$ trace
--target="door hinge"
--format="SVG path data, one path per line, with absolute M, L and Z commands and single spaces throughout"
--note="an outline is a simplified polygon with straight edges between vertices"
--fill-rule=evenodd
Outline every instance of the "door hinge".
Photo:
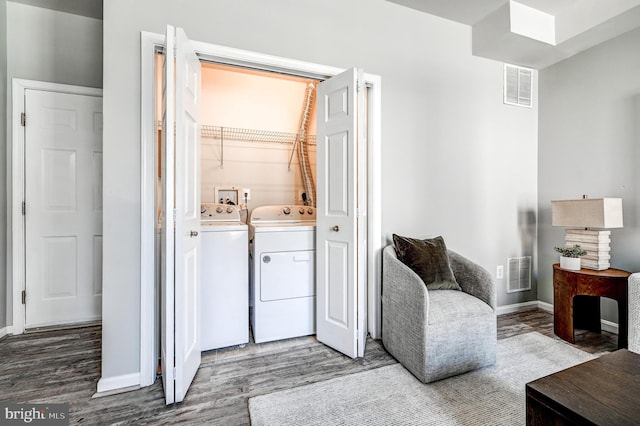
M 21 126 L 26 126 L 26 114 L 27 113 L 23 112 L 21 114 Z
M 173 369 L 173 373 L 174 381 L 177 373 L 177 370 L 175 366 Z
M 26 202 L 23 201 L 21 207 L 21 212 L 24 217 L 26 214 Z
M 359 92 L 361 91 L 361 85 L 359 80 L 356 80 L 356 91 Z
M 175 224 L 177 220 L 177 209 L 174 208 L 173 211 L 173 223 Z
M 23 290 L 22 293 L 22 304 L 25 305 L 26 303 L 26 290 Z

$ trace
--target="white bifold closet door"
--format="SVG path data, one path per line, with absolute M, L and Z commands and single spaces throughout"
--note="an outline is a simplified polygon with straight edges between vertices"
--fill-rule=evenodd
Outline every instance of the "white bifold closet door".
M 162 148 L 163 214 L 161 248 L 161 352 L 162 374 L 166 403 L 169 404 L 183 400 L 201 362 L 198 315 L 200 279 L 200 160 L 200 135 L 199 112 L 200 84 L 200 62 L 183 30 L 167 25 L 163 81 L 163 130 Z
M 316 237 L 317 287 L 316 296 L 317 300 L 316 327 L 318 340 L 353 358 L 363 356 L 366 342 L 366 185 L 367 179 L 366 166 L 365 92 L 361 70 L 350 69 L 319 84 L 317 96 L 317 233 Z

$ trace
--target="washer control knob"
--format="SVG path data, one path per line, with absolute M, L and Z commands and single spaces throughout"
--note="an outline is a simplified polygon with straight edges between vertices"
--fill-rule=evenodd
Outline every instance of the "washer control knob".
M 289 215 L 291 212 L 291 211 L 290 207 L 284 207 L 282 210 L 282 211 L 285 215 Z
M 233 207 L 227 207 L 226 210 L 227 213 L 229 214 L 233 213 L 234 210 Z
M 270 263 L 271 259 L 270 256 L 266 255 L 263 258 L 263 262 L 266 263 Z
M 217 212 L 219 214 L 223 212 L 223 208 L 220 206 L 219 205 L 216 209 L 216 214 Z
M 304 208 L 300 208 L 299 210 L 299 214 L 303 215 L 305 212 Z
M 307 213 L 311 215 L 313 214 L 313 210 L 312 208 L 308 208 L 307 211 Z

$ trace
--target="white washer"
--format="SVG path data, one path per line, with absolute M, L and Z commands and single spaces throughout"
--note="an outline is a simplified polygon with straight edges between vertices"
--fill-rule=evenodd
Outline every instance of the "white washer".
M 304 206 L 263 206 L 253 209 L 250 221 L 250 256 L 251 322 L 254 340 L 257 343 L 315 334 L 315 227 L 316 215 L 315 208 Z
M 245 344 L 249 342 L 248 304 L 248 226 L 241 221 L 240 214 L 236 206 L 204 203 L 202 207 L 201 220 L 201 240 L 202 244 L 201 273 L 200 325 L 201 350 L 205 351 L 218 348 Z

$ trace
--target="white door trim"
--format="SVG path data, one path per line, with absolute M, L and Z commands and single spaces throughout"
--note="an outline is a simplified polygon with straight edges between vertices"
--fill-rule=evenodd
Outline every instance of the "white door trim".
M 154 302 L 155 298 L 154 269 L 155 204 L 154 197 L 156 183 L 154 173 L 156 133 L 154 66 L 154 53 L 163 46 L 163 35 L 141 31 L 141 237 L 141 341 L 140 352 L 141 386 L 151 385 L 155 379 L 156 367 L 153 353 L 155 345 L 155 319 Z M 369 157 L 368 180 L 369 190 L 368 205 L 368 330 L 373 338 L 381 337 L 380 305 L 381 253 L 384 243 L 382 239 L 381 200 L 381 76 L 365 73 L 365 82 L 370 91 L 368 106 L 368 152 Z M 218 61 L 223 63 L 249 66 L 324 79 L 339 74 L 343 69 L 200 42 L 192 41 L 192 45 L 201 59 Z
M 155 308 L 157 297 L 155 283 L 156 276 L 155 263 L 155 243 L 157 216 L 155 200 L 156 183 L 155 170 L 157 135 L 155 76 L 155 54 L 157 50 L 162 48 L 164 44 L 164 35 L 141 32 L 141 232 L 140 241 L 141 245 L 140 308 L 140 387 L 152 385 L 155 381 L 157 369 L 157 360 L 159 356 L 159 343 L 156 339 L 158 318 Z
M 382 112 L 381 105 L 382 99 L 381 95 L 382 87 L 381 76 L 367 73 L 365 71 L 364 77 L 367 88 L 367 153 L 368 157 L 367 172 L 368 189 L 367 196 L 367 244 L 367 329 L 372 338 L 381 340 L 381 291 L 382 269 L 382 250 L 386 244 L 382 234 L 382 181 L 381 177 L 382 169 Z
M 25 289 L 25 267 L 26 263 L 25 250 L 25 230 L 24 217 L 22 213 L 22 203 L 24 199 L 24 190 L 25 172 L 24 168 L 25 154 L 24 148 L 25 128 L 21 124 L 21 115 L 24 110 L 25 91 L 28 89 L 73 94 L 93 96 L 102 96 L 102 89 L 53 83 L 13 78 L 12 83 L 12 112 L 11 117 L 12 135 L 11 142 L 8 146 L 8 156 L 11 160 L 11 173 L 8 185 L 11 190 L 7 197 L 9 206 L 9 215 L 7 228 L 9 262 L 12 266 L 11 285 L 7 287 L 7 291 L 11 290 L 11 294 L 7 294 L 7 299 L 12 301 L 13 320 L 12 329 L 12 334 L 23 334 L 25 329 L 25 307 L 22 303 L 22 293 Z

